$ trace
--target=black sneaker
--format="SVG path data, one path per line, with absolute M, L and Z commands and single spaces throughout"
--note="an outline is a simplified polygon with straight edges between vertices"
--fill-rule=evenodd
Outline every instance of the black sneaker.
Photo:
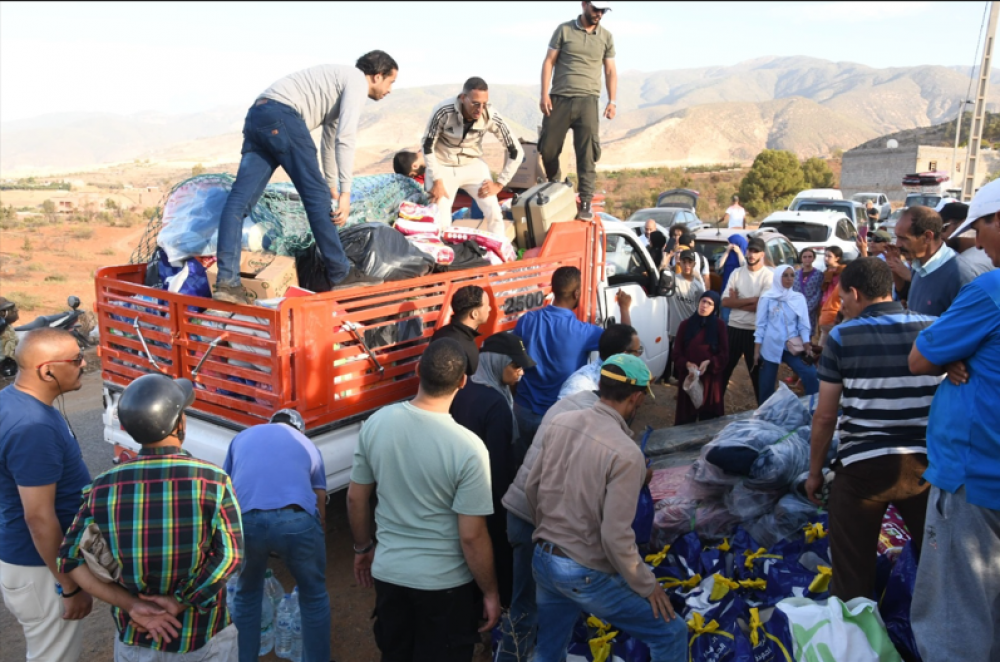
M 232 304 L 245 305 L 249 305 L 244 288 L 240 285 L 231 286 L 227 285 L 222 285 L 217 283 L 214 288 L 213 295 L 214 300 Z
M 333 287 L 337 289 L 350 286 L 369 286 L 381 284 L 384 280 L 372 277 L 359 270 L 355 266 L 351 266 L 350 270 L 346 276 Z
M 581 200 L 580 210 L 578 216 L 579 220 L 593 220 L 593 214 L 591 208 L 591 200 Z

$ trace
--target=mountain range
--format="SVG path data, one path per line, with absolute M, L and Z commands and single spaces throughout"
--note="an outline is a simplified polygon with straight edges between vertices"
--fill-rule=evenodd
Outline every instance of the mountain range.
M 969 87 L 968 69 L 933 65 L 876 69 L 860 64 L 803 57 L 769 57 L 723 67 L 620 73 L 616 119 L 602 122 L 602 169 L 749 162 L 764 148 L 788 149 L 805 158 L 847 149 L 882 135 L 952 120 Z M 248 103 L 177 116 L 147 111 L 126 116 L 104 113 L 64 113 L 0 123 L 0 174 L 63 172 L 147 159 L 155 163 L 220 165 L 238 162 L 242 122 Z M 355 166 L 358 173 L 384 171 L 397 149 L 417 146 L 432 106 L 459 91 L 457 84 L 398 89 L 380 103 L 370 102 L 361 120 Z M 492 103 L 524 139 L 533 140 L 541 122 L 536 85 L 496 85 L 490 89 Z M 1000 76 L 992 76 L 988 109 L 1000 110 Z

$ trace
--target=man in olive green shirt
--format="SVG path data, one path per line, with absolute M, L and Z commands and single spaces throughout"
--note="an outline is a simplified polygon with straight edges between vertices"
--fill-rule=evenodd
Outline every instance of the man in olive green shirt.
M 616 111 L 617 76 L 613 35 L 600 25 L 603 15 L 611 8 L 606 0 L 582 1 L 583 13 L 575 19 L 560 25 L 553 34 L 542 70 L 540 107 L 544 116 L 539 142 L 539 148 L 548 181 L 555 181 L 559 175 L 559 158 L 568 130 L 573 130 L 579 184 L 578 189 L 581 206 L 579 218 L 586 220 L 592 219 L 591 203 L 595 189 L 596 163 L 600 157 L 598 104 L 601 91 L 600 73 L 603 66 L 608 92 L 608 103 L 603 114 L 607 119 L 613 119 Z

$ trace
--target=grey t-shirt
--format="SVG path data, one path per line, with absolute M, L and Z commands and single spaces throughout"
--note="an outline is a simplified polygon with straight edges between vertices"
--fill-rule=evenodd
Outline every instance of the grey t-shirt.
M 458 530 L 458 515 L 485 516 L 493 513 L 489 458 L 486 447 L 476 435 L 454 421 L 450 414 L 432 413 L 405 402 L 385 407 L 376 413 L 363 425 L 354 458 L 350 481 L 360 484 L 377 484 L 378 503 L 375 512 L 379 540 L 372 568 L 372 575 L 381 581 L 421 590 L 444 590 L 469 583 L 473 578 L 463 555 Z
M 603 69 L 603 60 L 615 58 L 614 42 L 611 33 L 601 26 L 597 26 L 592 33 L 588 33 L 577 19 L 559 25 L 549 42 L 549 48 L 560 51 L 554 69 L 550 94 L 570 97 L 593 96 L 599 97 L 601 93 L 601 73 Z
M 321 158 L 324 175 L 329 187 L 342 193 L 350 190 L 359 117 L 367 99 L 368 89 L 367 79 L 361 71 L 354 66 L 325 64 L 316 66 L 293 73 L 275 82 L 257 97 L 271 99 L 292 107 L 299 113 L 310 132 L 322 125 Z

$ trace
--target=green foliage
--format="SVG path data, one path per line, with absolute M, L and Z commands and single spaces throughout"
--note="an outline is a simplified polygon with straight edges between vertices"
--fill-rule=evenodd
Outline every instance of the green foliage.
M 115 211 L 119 209 L 119 206 L 113 198 L 109 198 L 105 200 L 104 205 L 105 209 L 109 211 Z
M 796 155 L 788 151 L 767 149 L 759 154 L 747 174 L 740 183 L 739 192 L 741 205 L 745 207 L 751 216 L 758 218 L 777 208 L 785 206 L 797 192 L 805 188 L 804 176 Z
M 805 183 L 805 188 L 833 188 L 835 184 L 834 174 L 827 164 L 825 160 L 817 157 L 812 157 L 804 162 L 801 167 Z
M 20 225 L 17 213 L 13 206 L 4 206 L 0 203 L 0 229 L 7 230 L 15 228 Z
M 191 174 L 193 176 L 197 176 L 205 173 L 207 171 L 201 163 L 200 163 L 192 167 Z
M 0 190 L 58 190 L 71 191 L 71 184 L 63 182 L 50 182 L 38 183 L 33 176 L 25 179 L 19 179 L 14 182 L 8 182 L 0 183 Z
M 27 270 L 30 272 L 36 272 L 45 271 L 46 269 L 45 265 L 37 262 L 33 262 L 28 265 Z
M 115 255 L 115 250 L 109 247 L 103 249 L 97 254 L 104 256 L 111 256 Z
M 33 311 L 40 307 L 42 303 L 41 297 L 39 296 L 19 291 L 11 291 L 5 295 L 7 299 L 16 303 L 20 309 L 27 311 Z
M 24 253 L 27 254 L 31 253 L 33 251 L 34 247 L 29 237 L 26 236 L 22 244 L 21 248 Z
M 50 274 L 43 279 L 47 282 L 64 282 L 68 279 L 65 275 L 57 273 L 53 274 Z
M 85 227 L 75 228 L 69 233 L 72 238 L 77 239 L 84 240 L 93 238 L 94 233 L 93 229 Z

